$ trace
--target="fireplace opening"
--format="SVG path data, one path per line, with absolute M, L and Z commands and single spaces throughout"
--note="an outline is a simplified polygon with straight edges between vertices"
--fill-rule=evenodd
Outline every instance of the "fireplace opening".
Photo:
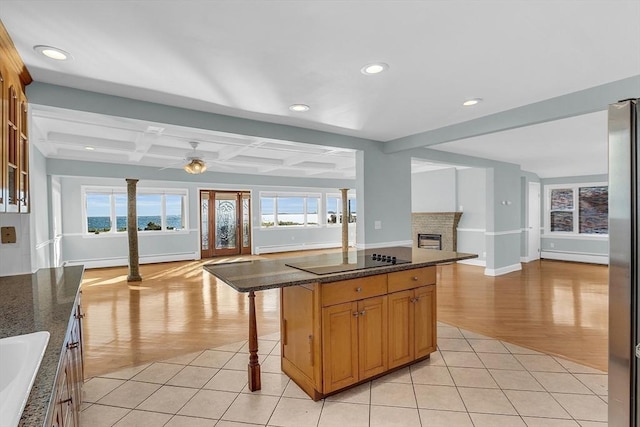
M 419 233 L 417 241 L 419 249 L 420 248 L 438 250 L 442 250 L 442 238 L 441 234 L 425 234 Z

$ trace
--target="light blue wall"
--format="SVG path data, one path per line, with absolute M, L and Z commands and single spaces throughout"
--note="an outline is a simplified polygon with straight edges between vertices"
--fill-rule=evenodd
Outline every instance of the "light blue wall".
M 413 213 L 422 212 L 452 212 L 456 211 L 456 168 L 448 168 L 439 170 L 412 174 L 411 181 L 411 208 Z

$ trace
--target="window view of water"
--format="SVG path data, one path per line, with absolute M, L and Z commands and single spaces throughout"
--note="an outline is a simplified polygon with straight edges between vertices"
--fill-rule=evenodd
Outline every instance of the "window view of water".
M 92 216 L 87 218 L 87 227 L 89 233 L 102 232 L 108 232 L 111 228 L 111 218 L 107 216 Z M 161 216 L 138 216 L 137 221 L 138 230 L 141 231 L 156 230 L 160 230 L 161 224 Z M 179 215 L 167 215 L 166 219 L 167 230 L 178 230 L 183 229 L 182 217 Z M 126 216 L 118 216 L 116 219 L 116 231 L 126 231 L 127 227 L 127 220 Z

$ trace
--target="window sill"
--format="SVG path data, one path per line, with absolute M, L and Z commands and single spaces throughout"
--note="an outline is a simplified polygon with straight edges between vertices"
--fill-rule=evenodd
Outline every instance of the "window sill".
M 584 240 L 608 241 L 610 236 L 607 234 L 583 234 L 561 233 L 546 233 L 541 235 L 541 238 L 552 239 L 561 239 Z
M 184 230 L 168 231 L 138 231 L 138 237 L 155 236 L 183 235 L 189 234 L 191 230 L 185 229 Z M 93 233 L 84 233 L 81 237 L 90 239 L 95 238 L 108 238 L 127 237 L 128 233 L 125 231 L 121 232 L 102 232 L 97 234 Z

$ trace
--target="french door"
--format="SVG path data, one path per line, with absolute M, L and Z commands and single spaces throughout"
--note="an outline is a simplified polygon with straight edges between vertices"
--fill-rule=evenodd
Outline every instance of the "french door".
M 251 203 L 250 192 L 234 191 L 200 190 L 200 202 L 201 224 L 200 230 L 201 252 L 201 258 L 207 258 L 217 256 L 222 256 L 246 254 L 251 254 Z

